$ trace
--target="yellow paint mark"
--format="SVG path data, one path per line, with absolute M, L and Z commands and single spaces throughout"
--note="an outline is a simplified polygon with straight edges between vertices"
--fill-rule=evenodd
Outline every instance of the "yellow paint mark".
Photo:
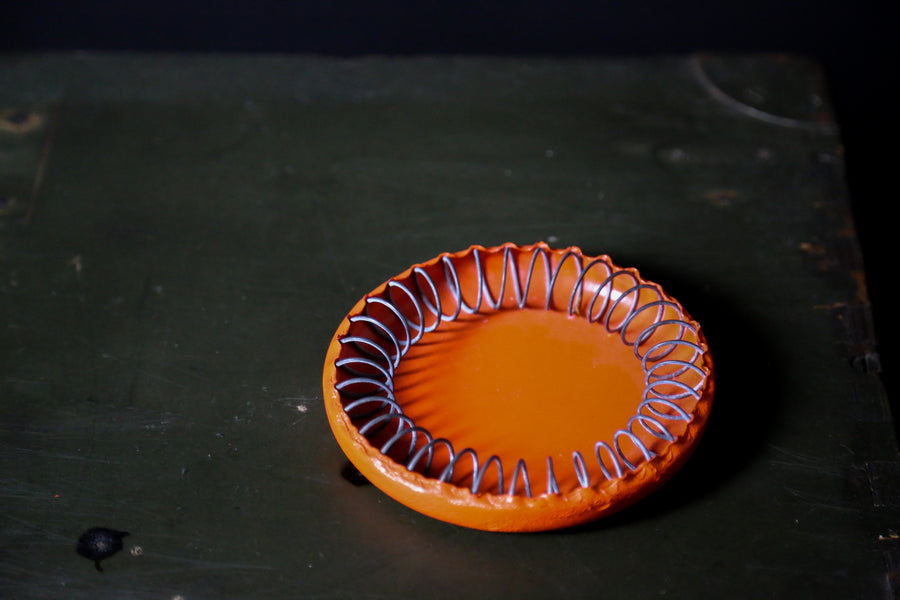
M 859 270 L 855 270 L 850 273 L 856 282 L 857 288 L 856 298 L 862 302 L 868 302 L 867 286 L 864 272 Z
M 808 242 L 803 242 L 799 244 L 799 249 L 808 255 L 819 257 L 824 256 L 826 252 L 824 246 L 820 244 L 816 244 Z
M 82 272 L 83 268 L 83 260 L 81 255 L 76 255 L 67 263 L 75 267 L 76 275 L 80 276 Z
M 843 308 L 849 304 L 846 302 L 834 302 L 832 303 L 812 305 L 814 310 L 831 310 Z
M 708 201 L 713 205 L 720 208 L 730 207 L 739 196 L 738 192 L 733 189 L 719 188 L 715 188 L 707 191 L 703 196 L 704 199 Z

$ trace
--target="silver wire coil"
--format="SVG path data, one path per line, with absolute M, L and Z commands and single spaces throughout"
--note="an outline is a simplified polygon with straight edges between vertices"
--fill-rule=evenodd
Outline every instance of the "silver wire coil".
M 444 254 L 428 268 L 414 266 L 406 278 L 390 280 L 379 294 L 366 296 L 363 312 L 350 317 L 350 331 L 339 340 L 343 350 L 334 365 L 342 375 L 336 386 L 343 400 L 343 409 L 370 443 L 378 436 L 379 450 L 411 470 L 443 482 L 468 481 L 471 492 L 532 496 L 532 483 L 525 460 L 519 458 L 507 480 L 501 459 L 494 454 L 482 463 L 475 448 L 455 449 L 449 439 L 436 437 L 405 414 L 395 396 L 394 377 L 402 359 L 426 334 L 435 331 L 443 321 L 454 321 L 464 313 L 471 315 L 509 309 L 539 308 L 566 311 L 568 315 L 583 315 L 590 323 L 598 323 L 631 347 L 644 373 L 644 389 L 640 403 L 624 427 L 615 431 L 610 442 L 596 441 L 591 460 L 578 451 L 572 452 L 572 466 L 579 486 L 586 488 L 606 480 L 620 478 L 656 456 L 652 440 L 667 443 L 677 440 L 669 425 L 674 422 L 690 423 L 692 416 L 681 404 L 700 400 L 709 373 L 704 360 L 705 349 L 697 326 L 687 319 L 681 307 L 654 284 L 641 281 L 633 269 L 616 270 L 605 255 L 588 260 L 575 250 L 567 250 L 554 265 L 551 250 L 543 244 L 535 246 L 523 274 L 520 258 L 526 252 L 510 243 L 502 247 L 502 269 L 499 282 L 490 280 L 485 267 L 486 249 L 475 247 L 463 255 Z M 467 302 L 460 276 L 462 261 L 471 261 L 475 271 L 475 300 Z M 547 456 L 545 494 L 561 493 L 551 457 Z M 577 276 L 571 290 L 558 289 L 562 269 L 574 269 Z M 491 468 L 496 470 L 497 484 L 490 489 L 482 489 L 485 476 Z M 433 469 L 434 458 L 440 450 L 447 458 L 445 467 Z M 591 463 L 599 469 L 592 478 Z M 544 277 L 536 283 L 536 271 Z

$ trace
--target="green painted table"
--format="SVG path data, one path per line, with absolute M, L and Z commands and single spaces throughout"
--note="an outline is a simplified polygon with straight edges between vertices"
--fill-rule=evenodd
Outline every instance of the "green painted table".
M 897 450 L 882 384 L 871 371 L 873 339 L 861 262 L 847 204 L 839 136 L 815 65 L 785 56 L 698 56 L 629 60 L 431 58 L 338 60 L 306 57 L 72 54 L 0 56 L 0 450 L 0 595 L 12 598 L 649 598 L 890 598 L 897 583 L 900 537 Z M 707 436 L 685 470 L 653 496 L 623 513 L 574 530 L 531 535 L 492 534 L 453 527 L 412 512 L 370 486 L 354 486 L 342 477 L 343 457 L 326 423 L 319 384 L 326 345 L 341 318 L 364 293 L 414 263 L 467 245 L 539 241 L 607 254 L 665 286 L 704 326 L 717 361 L 717 398 Z M 96 524 L 129 531 L 123 552 L 105 561 L 102 574 L 74 551 L 79 533 Z

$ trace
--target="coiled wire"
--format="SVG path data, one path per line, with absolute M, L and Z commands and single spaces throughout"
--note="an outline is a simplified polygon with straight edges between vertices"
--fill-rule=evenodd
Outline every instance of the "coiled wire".
M 501 459 L 494 454 L 482 462 L 475 448 L 455 449 L 450 439 L 436 438 L 404 413 L 394 394 L 394 375 L 404 355 L 428 333 L 434 331 L 445 321 L 452 322 L 462 315 L 528 307 L 567 311 L 568 316 L 579 315 L 619 336 L 623 344 L 630 345 L 644 372 L 644 392 L 636 410 L 624 427 L 615 431 L 610 442 L 596 441 L 590 461 L 578 451 L 572 453 L 572 465 L 579 485 L 586 488 L 601 481 L 620 478 L 656 456 L 651 441 L 672 442 L 677 438 L 667 425 L 692 419 L 680 402 L 687 400 L 699 401 L 708 376 L 702 340 L 695 324 L 687 320 L 679 304 L 668 298 L 658 286 L 641 281 L 634 270 L 614 268 L 606 256 L 586 260 L 577 250 L 566 250 L 554 264 L 552 252 L 544 243 L 525 250 L 509 244 L 501 246 L 502 267 L 498 278 L 486 269 L 486 261 L 497 257 L 479 246 L 462 255 L 443 254 L 435 264 L 413 267 L 406 278 L 390 280 L 380 294 L 367 296 L 363 312 L 350 317 L 351 333 L 341 338 L 342 352 L 335 365 L 343 375 L 336 387 L 344 399 L 344 411 L 360 425 L 359 433 L 372 441 L 377 437 L 381 453 L 393 456 L 408 469 L 445 482 L 470 479 L 470 492 L 533 496 L 532 484 L 525 461 L 519 458 L 506 480 Z M 561 493 L 551 457 L 547 456 L 545 494 Z M 560 278 L 565 269 L 574 269 L 575 281 L 570 290 L 561 289 Z M 475 280 L 466 286 L 460 277 L 466 260 L 474 266 Z M 497 486 L 484 490 L 482 485 L 490 468 L 496 471 Z M 437 455 L 444 455 L 443 468 L 434 468 Z M 590 465 L 595 463 L 600 473 L 592 478 Z

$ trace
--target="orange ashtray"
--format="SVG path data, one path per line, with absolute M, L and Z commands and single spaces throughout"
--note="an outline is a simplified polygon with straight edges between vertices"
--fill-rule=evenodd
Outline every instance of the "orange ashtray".
M 462 526 L 493 531 L 540 531 L 584 523 L 624 508 L 656 489 L 686 461 L 701 437 L 712 403 L 714 384 L 712 360 L 702 330 L 677 301 L 633 269 L 616 267 L 607 256 L 587 257 L 577 248 L 555 249 L 541 243 L 529 246 L 473 247 L 413 266 L 363 297 L 340 324 L 328 348 L 323 377 L 324 399 L 331 428 L 344 453 L 364 476 L 388 495 L 423 514 Z

